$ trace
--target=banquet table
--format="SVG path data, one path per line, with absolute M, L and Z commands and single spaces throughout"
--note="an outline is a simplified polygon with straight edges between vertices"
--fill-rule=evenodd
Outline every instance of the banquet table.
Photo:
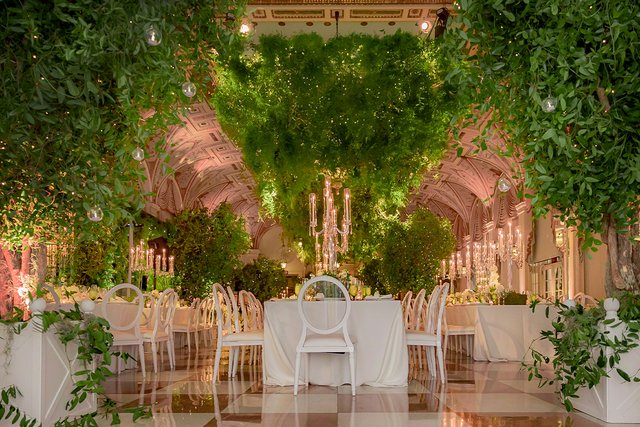
M 407 385 L 408 367 L 408 355 L 400 301 L 391 300 L 370 300 L 366 301 L 352 301 L 351 312 L 347 325 L 347 329 L 355 347 L 355 355 L 356 385 L 385 386 L 403 386 Z M 297 345 L 302 332 L 302 321 L 299 315 L 296 300 L 265 301 L 264 336 L 264 364 L 266 384 L 284 386 L 294 384 L 294 370 Z M 338 386 L 350 382 L 348 359 L 347 354 L 309 354 L 309 381 L 313 384 Z M 312 317 L 319 317 L 323 303 L 310 301 L 306 308 Z M 301 382 L 305 371 L 305 358 L 301 357 Z
M 553 347 L 549 342 L 537 340 L 540 336 L 540 331 L 553 329 L 551 324 L 555 311 L 554 307 L 550 306 L 550 319 L 545 316 L 546 305 L 539 304 L 534 312 L 526 305 L 465 304 L 446 306 L 447 324 L 452 325 L 474 326 L 475 333 L 474 338 L 473 358 L 477 361 L 514 361 L 531 360 L 531 353 L 530 346 L 548 357 L 553 355 Z

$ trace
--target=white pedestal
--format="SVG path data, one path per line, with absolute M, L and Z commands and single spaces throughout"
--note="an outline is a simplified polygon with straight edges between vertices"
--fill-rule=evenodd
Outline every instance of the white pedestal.
M 573 399 L 574 408 L 592 416 L 610 423 L 640 423 L 640 383 L 624 381 L 614 369 L 609 374 L 610 378 L 602 378 L 599 384 L 590 389 L 586 388 L 579 391 L 579 399 Z M 640 349 L 636 348 L 622 356 L 618 367 L 633 377 L 640 368 Z
M 53 328 L 45 333 L 34 331 L 32 320 L 28 326 L 18 334 L 14 334 L 7 326 L 0 326 L 0 382 L 0 389 L 13 385 L 23 394 L 10 402 L 30 417 L 35 418 L 44 426 L 52 425 L 61 418 L 78 416 L 96 411 L 97 403 L 95 394 L 88 395 L 86 400 L 70 412 L 65 409 L 73 387 L 71 373 L 84 369 L 82 362 L 76 360 L 77 347 L 73 342 L 68 345 L 66 351 L 53 330 Z M 10 342 L 10 350 L 5 353 L 8 338 Z M 13 338 L 7 335 L 13 333 Z

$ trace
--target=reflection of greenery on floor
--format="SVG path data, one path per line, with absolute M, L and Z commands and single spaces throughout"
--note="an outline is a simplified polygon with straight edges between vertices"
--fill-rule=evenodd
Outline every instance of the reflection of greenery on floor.
M 245 57 L 219 71 L 219 87 L 213 99 L 219 119 L 225 130 L 241 147 L 245 161 L 256 178 L 263 209 L 282 224 L 288 237 L 304 243 L 303 256 L 308 261 L 313 251 L 313 243 L 308 236 L 308 193 L 322 189 L 322 174 L 329 174 L 335 182 L 352 189 L 354 233 L 350 245 L 352 258 L 367 259 L 374 253 L 389 223 L 397 220 L 398 213 L 406 204 L 409 191 L 421 182 L 423 171 L 439 162 L 446 147 L 448 126 L 457 109 L 456 98 L 444 82 L 444 76 L 453 68 L 449 57 L 432 42 L 407 34 L 398 34 L 381 38 L 361 35 L 344 36 L 324 41 L 316 34 L 299 35 L 289 39 L 278 36 L 262 37 L 254 55 Z

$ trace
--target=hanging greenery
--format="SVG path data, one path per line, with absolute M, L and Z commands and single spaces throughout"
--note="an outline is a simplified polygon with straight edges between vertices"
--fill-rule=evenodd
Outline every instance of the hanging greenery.
M 91 234 L 94 229 L 86 214 L 94 205 L 102 210 L 105 223 L 112 225 L 143 207 L 142 191 L 137 183 L 144 178 L 143 170 L 131 155 L 136 146 L 145 149 L 151 140 L 157 140 L 156 149 L 160 150 L 162 143 L 159 132 L 180 121 L 178 115 L 194 99 L 204 99 L 213 89 L 211 65 L 242 43 L 236 32 L 240 21 L 245 6 L 242 0 L 205 1 L 201 0 L 152 1 L 87 0 L 65 1 L 28 0 L 4 2 L 0 12 L 0 37 L 4 44 L 0 57 L 0 165 L 0 240 L 5 248 L 15 249 L 27 240 L 47 241 L 57 230 L 72 229 L 80 236 Z M 187 81 L 193 82 L 196 89 L 195 98 L 188 98 L 181 87 Z
M 458 92 L 468 103 L 477 105 L 473 118 L 477 121 L 490 120 L 485 130 L 494 131 L 496 126 L 508 135 L 507 154 L 522 157 L 526 183 L 536 215 L 542 215 L 552 208 L 557 209 L 569 225 L 575 225 L 587 248 L 601 243 L 591 233 L 599 233 L 608 246 L 611 282 L 618 288 L 638 289 L 640 285 L 640 247 L 629 238 L 640 235 L 637 227 L 630 233 L 630 224 L 637 221 L 640 201 L 640 46 L 638 42 L 640 5 L 636 2 L 601 0 L 578 1 L 566 0 L 536 0 L 524 2 L 513 0 L 459 1 L 458 17 L 447 36 L 452 54 L 458 54 L 466 64 L 450 73 L 448 80 L 458 86 Z
M 250 237 L 245 229 L 244 218 L 235 216 L 230 205 L 223 203 L 213 213 L 205 208 L 201 208 L 182 211 L 173 221 L 175 229 L 169 237 L 169 245 L 175 250 L 175 270 L 181 276 L 182 292 L 187 298 L 203 297 L 211 293 L 211 284 L 217 282 L 226 283 L 233 279 L 235 270 L 239 268 L 241 263 L 238 257 L 250 248 Z
M 441 260 L 449 258 L 455 247 L 455 237 L 452 231 L 450 222 L 446 219 L 438 217 L 424 208 L 419 208 L 403 222 L 397 221 L 390 226 L 380 247 L 379 253 L 380 259 L 379 263 L 369 266 L 368 270 L 373 280 L 381 280 L 386 291 L 393 293 L 404 292 L 408 290 L 417 291 L 422 288 L 426 288 L 429 293 L 435 285 L 440 272 Z
M 332 176 L 333 182 L 352 189 L 354 233 L 351 248 L 357 258 L 371 256 L 387 217 L 392 218 L 406 205 L 408 192 L 422 181 L 422 172 L 438 163 L 446 147 L 448 125 L 457 108 L 456 98 L 443 77 L 452 69 L 451 58 L 431 41 L 401 32 L 381 38 L 357 34 L 325 40 L 316 34 L 302 34 L 288 39 L 281 36 L 262 36 L 253 53 L 230 63 L 228 67 L 219 71 L 218 87 L 213 102 L 223 128 L 240 147 L 247 165 L 254 174 L 264 212 L 281 223 L 288 237 L 296 241 L 305 238 L 305 254 L 314 253 L 311 240 L 308 236 L 308 194 L 313 191 L 321 194 L 323 175 Z

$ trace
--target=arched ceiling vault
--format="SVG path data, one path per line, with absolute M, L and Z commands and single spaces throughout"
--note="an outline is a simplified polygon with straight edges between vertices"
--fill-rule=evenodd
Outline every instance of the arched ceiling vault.
M 253 246 L 257 247 L 260 239 L 275 223 L 261 220 L 255 181 L 243 162 L 241 153 L 223 132 L 213 110 L 205 103 L 193 105 L 188 115 L 183 118 L 184 126 L 175 128 L 167 135 L 165 148 L 169 155 L 168 163 L 164 166 L 153 150 L 149 148 L 150 155 L 144 166 L 149 178 L 145 186 L 155 194 L 149 198 L 146 210 L 162 219 L 170 217 L 183 208 L 202 207 L 214 209 L 224 202 L 231 204 L 235 213 L 244 216 L 253 239 Z M 460 243 L 463 236 L 471 234 L 475 239 L 484 222 L 493 219 L 503 223 L 515 211 L 513 207 L 519 202 L 513 187 L 507 197 L 499 200 L 495 195 L 497 182 L 501 176 L 514 177 L 518 162 L 498 155 L 489 150 L 477 154 L 473 140 L 478 134 L 477 129 L 466 129 L 457 142 L 462 148 L 462 155 L 458 157 L 455 147 L 446 152 L 443 160 L 437 168 L 425 173 L 422 183 L 411 196 L 407 211 L 411 212 L 418 206 L 425 206 L 437 215 L 450 219 Z M 497 135 L 488 145 L 495 147 L 503 146 L 503 142 Z M 165 170 L 167 166 L 175 172 L 169 176 Z

